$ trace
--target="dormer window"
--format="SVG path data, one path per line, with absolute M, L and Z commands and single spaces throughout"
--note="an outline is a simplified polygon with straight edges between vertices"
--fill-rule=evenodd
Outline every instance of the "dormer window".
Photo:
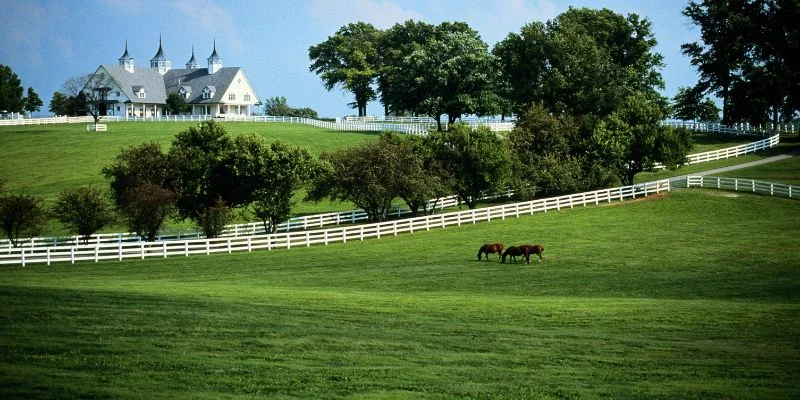
M 207 86 L 202 90 L 202 95 L 203 99 L 210 99 L 213 97 L 215 90 L 216 89 L 212 86 Z
M 179 95 L 185 99 L 189 99 L 189 98 L 191 94 L 191 88 L 188 86 L 181 86 L 179 90 L 178 91 Z
M 141 99 L 145 99 L 146 97 L 146 92 L 144 87 L 142 86 L 134 86 L 133 89 L 134 93 L 137 97 Z

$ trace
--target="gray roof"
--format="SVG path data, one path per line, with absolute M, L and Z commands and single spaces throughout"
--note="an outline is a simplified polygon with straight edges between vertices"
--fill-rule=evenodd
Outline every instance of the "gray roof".
M 137 103 L 156 104 L 162 104 L 166 103 L 167 95 L 165 88 L 165 80 L 158 71 L 150 68 L 145 68 L 135 69 L 133 74 L 122 67 L 117 65 L 104 64 L 102 67 L 107 72 L 109 76 L 129 99 Z M 135 93 L 139 87 L 144 87 L 146 92 L 146 98 L 140 99 Z
M 150 61 L 166 61 L 167 59 L 164 52 L 160 41 L 158 50 L 156 54 Z
M 185 102 L 194 104 L 213 103 L 223 103 L 223 94 L 232 83 L 238 72 L 242 70 L 240 67 L 223 67 L 213 74 L 209 74 L 207 68 L 193 69 L 171 69 L 164 75 L 162 85 L 166 85 L 166 93 L 178 92 L 180 87 L 191 86 L 190 96 Z M 208 99 L 202 99 L 202 90 L 208 86 L 214 91 L 212 98 Z M 215 90 L 217 88 L 222 88 L 222 90 Z

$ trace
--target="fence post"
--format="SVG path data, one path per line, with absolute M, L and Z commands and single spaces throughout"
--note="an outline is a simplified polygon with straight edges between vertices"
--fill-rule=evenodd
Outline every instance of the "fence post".
M 119 241 L 118 244 L 118 260 L 121 261 L 123 260 L 122 245 L 121 241 Z
M 24 267 L 26 266 L 25 255 L 25 248 L 21 249 L 20 258 L 21 256 L 21 263 L 22 267 Z
M 162 241 L 163 258 L 167 258 L 167 243 L 165 240 L 163 243 Z
M 71 264 L 74 264 L 75 262 L 75 248 L 71 246 L 70 251 Z
M 47 248 L 46 253 L 46 258 L 48 267 L 51 263 L 51 258 L 50 254 L 51 250 L 50 248 Z

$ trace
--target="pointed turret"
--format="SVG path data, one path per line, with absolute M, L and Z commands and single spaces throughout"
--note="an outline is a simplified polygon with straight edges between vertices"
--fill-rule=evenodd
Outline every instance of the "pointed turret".
M 157 52 L 155 56 L 150 60 L 151 64 L 151 68 L 156 69 L 159 73 L 163 75 L 171 69 L 171 62 L 167 59 L 163 50 L 161 36 L 159 38 L 159 47 Z
M 221 58 L 217 55 L 215 40 L 214 41 L 214 45 L 212 54 L 207 58 L 208 64 L 208 74 L 215 74 L 218 70 L 222 68 L 222 62 Z
M 199 66 L 195 58 L 194 48 L 192 45 L 192 54 L 190 59 L 186 64 L 186 69 L 197 69 Z
M 126 39 L 125 46 L 125 51 L 123 55 L 119 59 L 119 65 L 129 72 L 134 73 L 134 59 L 130 56 L 128 50 L 127 41 Z

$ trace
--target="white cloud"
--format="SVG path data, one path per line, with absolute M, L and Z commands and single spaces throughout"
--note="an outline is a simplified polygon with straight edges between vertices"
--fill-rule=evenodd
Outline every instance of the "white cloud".
M 422 16 L 418 11 L 406 9 L 391 0 L 352 0 L 344 2 L 339 0 L 313 0 L 309 6 L 311 13 L 319 23 L 335 30 L 347 24 L 362 21 L 370 23 L 379 29 L 387 29 L 397 23 L 401 23 L 409 19 L 421 20 Z

